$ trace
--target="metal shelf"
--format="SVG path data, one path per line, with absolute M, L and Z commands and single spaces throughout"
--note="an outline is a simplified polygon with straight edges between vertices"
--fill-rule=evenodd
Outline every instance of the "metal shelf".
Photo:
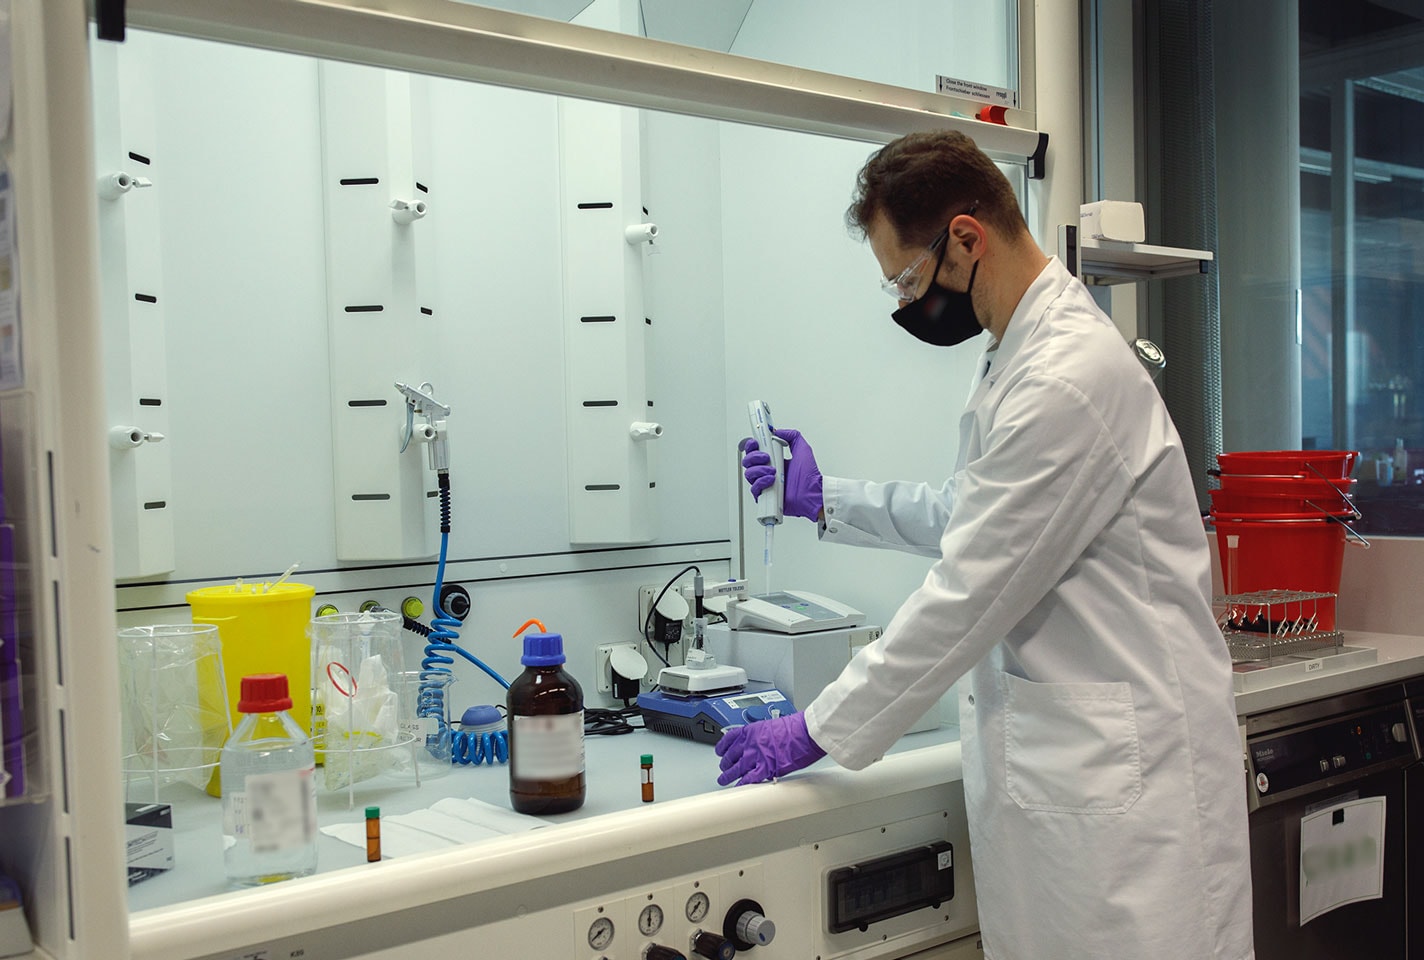
M 1059 257 L 1071 272 L 1090 285 L 1106 285 L 1209 273 L 1215 255 L 1210 251 L 1103 240 L 1079 239 L 1077 226 L 1064 225 L 1059 227 Z

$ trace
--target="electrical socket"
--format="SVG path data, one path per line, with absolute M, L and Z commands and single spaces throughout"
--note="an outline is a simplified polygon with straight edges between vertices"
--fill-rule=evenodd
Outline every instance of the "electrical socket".
M 596 646 L 596 686 L 599 693 L 612 694 L 612 671 L 610 663 L 612 652 L 619 647 L 625 647 L 637 651 L 639 645 L 635 643 L 613 643 Z
M 639 636 L 643 638 L 645 625 L 648 621 L 649 612 L 660 589 L 658 585 L 643 585 L 638 588 L 638 613 L 637 628 Z

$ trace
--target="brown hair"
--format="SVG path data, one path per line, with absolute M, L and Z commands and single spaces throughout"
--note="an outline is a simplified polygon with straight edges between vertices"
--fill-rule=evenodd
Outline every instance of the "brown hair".
M 969 137 L 955 130 L 911 133 L 884 146 L 869 159 L 859 173 L 851 205 L 845 215 L 851 232 L 862 238 L 877 215 L 882 213 L 907 245 L 927 245 L 952 217 L 977 205 L 976 217 L 1011 239 L 1028 230 L 1009 180 Z

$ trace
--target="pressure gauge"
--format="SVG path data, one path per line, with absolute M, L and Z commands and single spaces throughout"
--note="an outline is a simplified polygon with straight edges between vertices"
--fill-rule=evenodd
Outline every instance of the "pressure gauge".
M 654 903 L 644 907 L 638 918 L 638 930 L 645 936 L 651 936 L 659 930 L 663 923 L 663 912 L 660 906 Z
M 613 942 L 615 928 L 612 920 L 606 917 L 599 917 L 593 921 L 589 929 L 587 939 L 589 946 L 596 950 L 604 950 Z
M 692 894 L 686 902 L 685 913 L 688 920 L 693 923 L 700 923 L 705 919 L 710 910 L 710 899 L 707 893 L 698 891 Z

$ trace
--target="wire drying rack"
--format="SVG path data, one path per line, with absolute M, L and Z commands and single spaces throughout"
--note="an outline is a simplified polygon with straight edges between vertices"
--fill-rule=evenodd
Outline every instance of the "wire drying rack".
M 1233 663 L 1267 663 L 1285 657 L 1318 657 L 1338 652 L 1343 645 L 1343 632 L 1319 629 L 1321 601 L 1334 600 L 1334 593 L 1281 590 L 1265 590 L 1217 597 L 1213 600 L 1218 612 L 1217 622 L 1226 640 Z

